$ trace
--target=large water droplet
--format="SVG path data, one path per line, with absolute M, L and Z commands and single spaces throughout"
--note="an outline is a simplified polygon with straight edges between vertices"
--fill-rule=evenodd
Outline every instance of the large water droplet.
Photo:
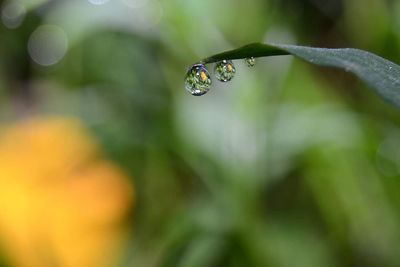
M 206 93 L 210 90 L 211 84 L 211 78 L 209 73 L 203 64 L 194 64 L 187 72 L 185 78 L 185 89 L 193 95 L 198 96 L 204 95 Z
M 252 67 L 255 66 L 256 61 L 254 57 L 248 57 L 250 58 L 246 58 L 245 61 L 245 62 L 248 67 Z
M 223 60 L 223 61 L 216 63 L 214 70 L 215 74 L 217 79 L 223 82 L 225 82 L 229 81 L 235 76 L 236 70 L 234 66 L 232 61 L 228 60 Z

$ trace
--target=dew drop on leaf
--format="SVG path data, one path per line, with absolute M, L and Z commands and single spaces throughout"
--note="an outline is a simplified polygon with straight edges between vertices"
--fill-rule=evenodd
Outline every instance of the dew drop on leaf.
M 254 57 L 248 57 L 250 58 L 246 58 L 245 61 L 245 62 L 248 67 L 252 67 L 255 66 L 256 61 Z
M 236 72 L 236 70 L 234 66 L 232 61 L 228 60 L 224 60 L 217 63 L 216 64 L 214 70 L 215 74 L 217 79 L 223 82 L 226 82 L 231 80 L 234 76 Z
M 208 71 L 203 64 L 194 64 L 187 72 L 185 78 L 185 89 L 190 93 L 195 96 L 199 96 L 203 95 L 209 91 L 212 83 L 210 75 Z

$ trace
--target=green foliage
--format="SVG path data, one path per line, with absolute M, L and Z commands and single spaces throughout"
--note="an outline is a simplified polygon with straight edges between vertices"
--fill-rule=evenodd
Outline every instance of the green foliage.
M 217 52 L 256 40 L 281 43 L 306 43 L 316 47 L 359 47 L 400 63 L 400 0 L 256 0 L 252 1 L 234 0 L 105 1 L 104 5 L 92 5 L 87 0 L 65 1 L 26 0 L 22 2 L 48 3 L 39 8 L 29 5 L 24 23 L 17 29 L 0 28 L 0 99 L 0 119 L 3 124 L 27 114 L 70 115 L 83 120 L 96 136 L 109 157 L 125 169 L 135 184 L 137 200 L 132 223 L 133 234 L 127 247 L 122 267 L 191 267 L 195 266 L 224 267 L 289 267 L 336 266 L 391 267 L 400 266 L 400 111 L 385 103 L 349 73 L 331 68 L 318 68 L 306 63 L 334 66 L 356 74 L 382 96 L 398 105 L 398 67 L 369 53 L 356 50 L 330 50 L 293 46 L 255 44 L 207 58 L 206 62 L 249 57 L 274 56 L 264 60 L 257 59 L 256 67 L 249 68 L 242 62 L 236 62 L 236 75 L 229 84 L 215 82 L 213 88 L 204 97 L 191 97 L 183 88 L 182 75 L 187 64 Z M 46 67 L 32 61 L 26 47 L 32 32 L 42 24 L 56 25 L 64 30 L 68 39 L 68 51 L 59 63 Z M 294 60 L 289 53 L 305 60 Z M 133 8 L 125 4 L 136 4 Z

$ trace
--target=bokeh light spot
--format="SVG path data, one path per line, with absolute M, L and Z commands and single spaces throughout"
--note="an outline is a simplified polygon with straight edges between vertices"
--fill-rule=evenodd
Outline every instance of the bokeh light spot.
M 14 29 L 20 26 L 25 18 L 26 10 L 24 6 L 20 1 L 14 0 L 9 0 L 11 1 L 7 1 L 2 5 L 1 14 L 1 18 L 3 23 L 6 27 L 10 29 Z
M 106 3 L 110 1 L 108 0 L 88 0 L 89 2 L 90 3 L 94 5 L 101 5 Z
M 31 57 L 37 64 L 45 66 L 49 66 L 58 63 L 64 56 L 67 51 L 68 47 L 68 39 L 63 29 L 57 26 L 53 25 L 42 25 L 37 28 L 32 34 L 29 39 L 28 44 L 28 52 Z

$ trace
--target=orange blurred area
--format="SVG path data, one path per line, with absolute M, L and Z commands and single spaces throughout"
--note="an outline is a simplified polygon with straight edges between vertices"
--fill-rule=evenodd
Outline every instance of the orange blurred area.
M 31 267 L 59 266 L 74 267 L 116 266 L 121 248 L 128 233 L 127 218 L 134 204 L 134 189 L 128 178 L 117 165 L 103 156 L 99 146 L 79 121 L 69 118 L 36 118 L 5 127 L 1 130 L 0 141 L 0 236 L 1 244 L 12 266 Z

